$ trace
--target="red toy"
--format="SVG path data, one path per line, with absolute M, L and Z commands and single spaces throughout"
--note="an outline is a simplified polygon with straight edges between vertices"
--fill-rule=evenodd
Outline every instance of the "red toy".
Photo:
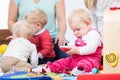
M 67 46 L 60 46 L 60 48 L 61 50 L 66 52 L 70 50 Z
M 116 10 L 120 9 L 120 7 L 110 7 L 110 10 Z
M 99 70 L 103 70 L 103 66 L 101 66 L 103 65 L 99 66 Z

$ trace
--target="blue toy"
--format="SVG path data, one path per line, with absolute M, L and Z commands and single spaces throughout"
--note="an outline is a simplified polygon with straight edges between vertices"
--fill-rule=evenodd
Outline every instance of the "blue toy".
M 93 74 L 95 74 L 99 72 L 98 68 L 93 68 L 92 71 Z

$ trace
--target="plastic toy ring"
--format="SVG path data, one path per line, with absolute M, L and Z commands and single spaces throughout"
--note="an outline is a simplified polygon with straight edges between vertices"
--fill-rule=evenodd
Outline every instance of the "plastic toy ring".
M 118 63 L 119 56 L 118 53 L 113 52 L 111 53 L 110 53 L 106 55 L 105 54 L 105 58 L 108 64 L 113 67 L 117 65 Z

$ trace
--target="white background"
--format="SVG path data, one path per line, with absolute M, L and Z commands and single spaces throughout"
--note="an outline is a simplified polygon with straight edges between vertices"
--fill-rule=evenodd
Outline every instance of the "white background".
M 8 27 L 7 23 L 8 11 L 9 4 L 9 0 L 1 0 L 0 5 L 0 29 L 7 29 Z

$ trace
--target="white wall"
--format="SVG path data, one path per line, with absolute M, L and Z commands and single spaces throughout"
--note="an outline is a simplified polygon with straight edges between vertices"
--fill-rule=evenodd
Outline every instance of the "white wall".
M 8 28 L 7 23 L 8 11 L 9 4 L 9 0 L 1 0 L 0 5 L 0 29 L 7 29 Z

